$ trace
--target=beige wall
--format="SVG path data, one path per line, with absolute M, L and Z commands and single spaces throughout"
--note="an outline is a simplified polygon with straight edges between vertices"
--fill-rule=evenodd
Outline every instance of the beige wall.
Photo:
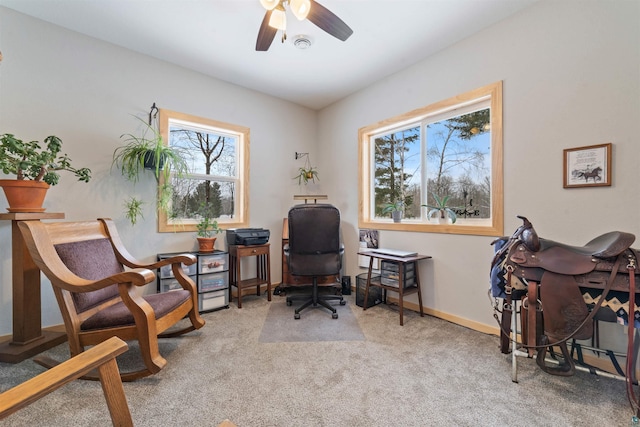
M 640 115 L 640 1 L 594 1 L 564 2 L 542 1 L 518 14 L 403 71 L 387 78 L 321 111 L 319 115 L 318 152 L 322 153 L 321 171 L 332 170 L 327 184 L 342 213 L 347 237 L 348 273 L 353 276 L 364 271 L 357 266 L 357 138 L 359 128 L 500 80 L 504 82 L 504 118 L 505 234 L 511 234 L 519 224 L 516 215 L 528 216 L 543 237 L 578 245 L 584 244 L 597 234 L 617 229 L 640 235 L 640 201 L 637 188 L 640 147 L 636 130 Z M 494 327 L 495 323 L 487 296 L 489 267 L 492 254 L 491 237 L 380 231 L 381 246 L 416 251 L 434 256 L 433 261 L 424 263 L 421 269 L 424 302 L 428 308 Z M 613 142 L 613 186 L 582 189 L 563 189 L 562 172 L 563 148 Z
M 151 178 L 134 186 L 123 179 L 118 172 L 110 173 L 112 153 L 121 143 L 120 135 L 136 131 L 138 124 L 132 115 L 147 116 L 153 102 L 159 107 L 249 127 L 251 132 L 250 149 L 250 226 L 269 228 L 274 235 L 272 261 L 275 280 L 280 281 L 280 252 L 278 248 L 283 219 L 299 188 L 292 178 L 300 165 L 294 159 L 295 151 L 314 153 L 316 129 L 316 112 L 291 103 L 233 85 L 75 33 L 0 7 L 0 48 L 4 57 L 0 67 L 0 133 L 13 133 L 25 139 L 41 139 L 53 133 L 64 140 L 63 147 L 77 166 L 87 166 L 93 170 L 93 180 L 88 184 L 77 182 L 70 176 L 64 175 L 60 184 L 49 191 L 45 204 L 48 211 L 65 213 L 68 220 L 82 220 L 105 216 L 115 219 L 128 249 L 136 256 L 151 261 L 156 253 L 196 249 L 195 233 L 157 233 L 156 220 L 151 204 L 144 213 L 146 220 L 133 228 L 123 216 L 122 202 L 130 195 L 137 194 L 150 200 L 156 182 Z M 12 307 L 10 241 L 10 223 L 2 221 L 0 225 L 0 292 L 0 336 L 11 332 Z M 43 325 L 58 324 L 62 321 L 48 281 L 43 281 Z M 0 209 L 5 210 L 6 200 L 0 195 Z
M 88 185 L 66 177 L 50 191 L 45 205 L 49 211 L 63 211 L 70 220 L 108 216 L 115 219 L 133 255 L 150 258 L 157 252 L 195 249 L 194 233 L 157 234 L 153 211 L 146 211 L 147 222 L 132 228 L 122 216 L 122 198 L 129 194 L 151 194 L 153 180 L 132 187 L 116 173 L 110 174 L 111 154 L 120 142 L 119 135 L 135 130 L 131 114 L 145 116 L 153 102 L 164 108 L 251 127 L 251 226 L 271 229 L 273 281 L 279 281 L 281 220 L 299 189 L 292 179 L 299 164 L 293 159 L 295 151 L 310 152 L 321 173 L 320 187 L 341 210 L 347 256 L 345 273 L 353 277 L 364 271 L 357 267 L 357 128 L 499 80 L 504 80 L 505 234 L 517 228 L 516 214 L 529 216 L 542 236 L 581 245 L 598 233 L 618 229 L 640 235 L 637 162 L 640 152 L 635 128 L 640 117 L 640 2 L 624 1 L 566 2 L 544 1 L 405 70 L 316 113 L 305 108 L 229 84 L 62 29 L 0 7 L 0 49 L 5 57 L 0 66 L 0 133 L 10 132 L 31 140 L 55 133 L 63 139 L 65 149 L 79 166 L 92 167 L 95 179 Z M 494 327 L 487 295 L 491 238 L 484 237 L 381 231 L 381 245 L 412 250 L 433 255 L 434 259 L 421 267 L 426 307 L 448 313 L 477 326 Z M 563 190 L 562 186 L 562 152 L 565 148 L 613 142 L 613 187 Z M 9 246 L 0 244 L 0 335 L 11 333 L 11 263 Z M 47 281 L 43 282 L 43 324 L 48 325 L 62 323 Z M 10 226 L 0 221 L 0 242 L 9 242 Z

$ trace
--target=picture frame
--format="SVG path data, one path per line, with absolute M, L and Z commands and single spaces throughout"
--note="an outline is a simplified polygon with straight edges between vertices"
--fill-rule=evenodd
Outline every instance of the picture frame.
M 371 229 L 359 229 L 359 246 L 360 250 L 375 249 L 379 249 L 379 231 Z M 370 257 L 359 255 L 358 258 L 358 263 L 359 267 L 364 268 L 369 268 Z M 373 270 L 379 270 L 379 259 L 373 257 Z
M 611 163 L 612 143 L 602 144 L 572 148 L 563 150 L 564 159 L 563 168 L 563 188 L 569 188 L 611 186 L 611 174 L 612 170 Z

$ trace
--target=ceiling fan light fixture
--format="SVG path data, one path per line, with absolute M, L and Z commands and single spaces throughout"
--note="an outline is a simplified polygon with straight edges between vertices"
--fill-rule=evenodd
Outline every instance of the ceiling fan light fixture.
M 301 21 L 307 18 L 310 10 L 310 0 L 290 0 L 290 6 L 293 13 L 297 19 Z
M 261 5 L 267 10 L 271 10 L 275 8 L 279 3 L 279 0 L 260 0 Z
M 271 16 L 269 20 L 269 26 L 283 31 L 286 30 L 286 14 L 284 8 L 278 7 L 272 11 Z

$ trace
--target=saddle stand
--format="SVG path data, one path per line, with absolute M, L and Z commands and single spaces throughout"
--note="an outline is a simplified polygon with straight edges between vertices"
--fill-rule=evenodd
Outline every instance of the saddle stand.
M 502 318 L 499 322 L 501 330 L 501 351 L 507 355 L 511 347 L 512 361 L 512 381 L 517 383 L 517 357 L 532 357 L 537 353 L 536 362 L 543 371 L 553 375 L 569 376 L 574 374 L 577 367 L 572 359 L 576 347 L 582 359 L 580 346 L 574 341 L 593 338 L 595 317 L 610 291 L 623 292 L 629 294 L 629 318 L 626 378 L 630 402 L 638 414 L 638 401 L 633 394 L 634 362 L 634 310 L 637 263 L 636 250 L 629 248 L 636 238 L 633 234 L 616 231 L 604 234 L 590 241 L 584 246 L 572 246 L 540 238 L 526 218 L 520 217 L 524 222 L 509 239 L 499 239 L 492 265 L 492 279 L 502 277 L 496 271 L 506 272 L 503 286 L 498 291 L 492 282 L 493 295 L 496 299 L 494 317 L 498 318 L 497 312 L 501 311 Z M 593 289 L 601 292 L 594 307 L 589 309 L 583 297 L 583 289 Z M 562 360 L 557 360 L 553 351 L 554 346 L 561 348 Z M 621 378 L 616 375 L 598 371 L 600 375 Z M 503 298 L 502 311 L 498 307 L 497 298 Z M 566 346 L 569 339 L 573 344 L 571 354 Z M 518 313 L 521 329 L 518 333 Z M 593 367 L 585 370 L 595 373 Z M 552 359 L 546 358 L 550 352 Z

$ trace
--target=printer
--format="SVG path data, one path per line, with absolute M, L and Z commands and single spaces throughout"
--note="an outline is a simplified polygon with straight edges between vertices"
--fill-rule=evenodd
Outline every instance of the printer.
M 234 229 L 226 229 L 226 239 L 228 245 L 260 245 L 265 244 L 269 241 L 270 232 L 268 229 L 260 228 L 238 228 Z

